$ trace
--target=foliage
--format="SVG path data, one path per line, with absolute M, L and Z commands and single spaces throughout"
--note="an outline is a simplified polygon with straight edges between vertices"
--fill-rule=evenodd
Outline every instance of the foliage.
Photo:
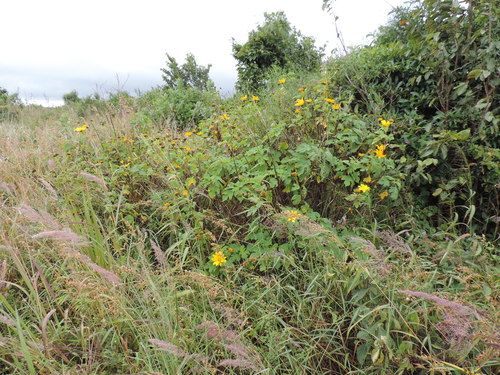
M 210 64 L 206 67 L 197 64 L 195 56 L 189 53 L 186 57 L 185 63 L 179 66 L 179 64 L 174 57 L 167 54 L 167 67 L 161 69 L 162 73 L 162 78 L 165 83 L 165 88 L 170 89 L 189 87 L 194 88 L 200 91 L 211 89 L 210 88 L 214 86 L 209 77 L 209 73 L 211 66 Z
M 440 111 L 405 106 L 399 97 L 383 90 L 410 90 L 397 76 L 404 62 L 398 45 L 385 42 L 331 62 L 327 74 L 270 69 L 262 89 L 222 100 L 216 92 L 186 87 L 153 90 L 136 99 L 120 91 L 105 100 L 94 96 L 60 108 L 22 107 L 15 122 L 0 122 L 0 224 L 0 374 L 182 374 L 186 373 L 269 374 L 494 374 L 499 372 L 498 241 L 488 227 L 474 226 L 475 211 L 469 206 L 468 221 L 462 221 L 457 203 L 464 184 L 475 187 L 471 200 L 495 183 L 494 176 L 473 175 L 474 166 L 463 160 L 474 150 L 476 161 L 494 165 L 497 149 L 475 132 L 439 115 Z M 413 90 L 427 101 L 438 88 L 428 81 L 429 91 Z M 446 197 L 450 210 L 428 201 Z M 440 176 L 442 186 L 431 186 Z M 173 118 L 176 111 L 186 117 Z M 183 106 L 191 96 L 197 99 Z
M 152 90 L 144 94 L 139 100 L 141 109 L 136 116 L 137 123 L 153 123 L 159 126 L 164 125 L 171 125 L 180 129 L 195 126 L 203 120 L 211 116 L 212 104 L 217 101 L 218 96 L 213 89 L 203 91 L 190 87 L 180 87 L 176 89 L 166 89 Z
M 498 43 L 499 30 L 495 27 L 498 17 L 494 0 L 460 4 L 455 2 L 426 0 L 422 2 L 413 2 L 411 7 L 395 9 L 391 23 L 379 30 L 373 46 L 355 49 L 348 56 L 330 61 L 330 79 L 345 90 L 360 112 L 387 113 L 404 121 L 408 126 L 400 127 L 395 139 L 406 151 L 400 167 L 413 176 L 410 185 L 415 187 L 415 203 L 423 209 L 436 208 L 430 218 L 438 225 L 455 214 L 465 230 L 471 233 L 487 231 L 493 239 L 498 233 L 498 208 L 499 192 L 497 182 L 500 178 L 498 163 L 499 148 L 498 113 L 498 61 L 500 50 Z
M 78 93 L 76 90 L 74 90 L 70 92 L 63 95 L 63 100 L 65 105 L 69 105 L 80 102 L 81 100 L 81 98 L 79 98 Z
M 21 107 L 21 101 L 17 93 L 9 94 L 7 90 L 1 87 L 0 88 L 0 119 L 6 119 L 15 118 L 17 115 L 17 108 Z
M 318 70 L 321 64 L 323 49 L 315 47 L 313 38 L 304 36 L 291 25 L 282 11 L 274 13 L 265 13 L 265 23 L 249 33 L 248 41 L 242 45 L 233 40 L 233 55 L 237 62 L 238 77 L 237 88 L 242 91 L 254 92 L 262 87 L 268 71 L 274 67 L 279 67 L 284 69 L 310 72 Z

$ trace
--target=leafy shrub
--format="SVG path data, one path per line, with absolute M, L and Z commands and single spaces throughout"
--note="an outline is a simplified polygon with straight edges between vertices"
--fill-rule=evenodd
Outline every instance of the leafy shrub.
M 139 100 L 141 109 L 135 121 L 151 121 L 159 126 L 171 123 L 176 127 L 182 128 L 191 127 L 195 127 L 201 121 L 207 118 L 211 115 L 212 107 L 212 103 L 217 102 L 218 96 L 214 89 L 202 91 L 192 87 L 179 87 L 175 89 L 163 89 L 152 90 L 142 96 Z
M 484 1 L 466 7 L 452 1 L 427 0 L 413 3 L 409 8 L 397 8 L 390 24 L 380 29 L 372 46 L 355 49 L 345 57 L 334 59 L 329 63 L 329 79 L 352 97 L 352 102 L 361 113 L 380 113 L 403 120 L 394 133 L 395 140 L 405 152 L 399 167 L 412 176 L 408 186 L 413 189 L 414 201 L 422 210 L 432 206 L 436 209 L 431 218 L 434 225 L 440 225 L 457 215 L 463 229 L 472 233 L 486 229 L 493 238 L 498 231 L 498 185 L 492 181 L 500 179 L 498 160 L 500 142 L 498 118 L 498 68 L 494 63 L 500 56 L 500 47 L 497 42 L 500 31 L 490 26 L 497 23 L 498 14 L 492 11 L 494 2 Z
M 180 67 L 175 58 L 167 54 L 168 61 L 167 63 L 167 67 L 160 69 L 163 73 L 162 77 L 165 82 L 165 88 L 175 88 L 190 87 L 195 88 L 201 91 L 210 89 L 213 85 L 209 77 L 209 73 L 211 66 L 210 64 L 206 67 L 198 65 L 195 58 L 191 53 L 186 56 L 186 62 L 182 65 Z
M 263 81 L 268 70 L 274 67 L 279 67 L 289 70 L 296 70 L 309 72 L 319 70 L 323 53 L 323 49 L 315 47 L 313 38 L 305 37 L 291 25 L 283 12 L 270 13 L 264 13 L 265 23 L 249 33 L 248 41 L 243 46 L 233 41 L 233 55 L 237 62 L 238 77 L 237 88 L 242 91 L 258 91 L 263 85 Z

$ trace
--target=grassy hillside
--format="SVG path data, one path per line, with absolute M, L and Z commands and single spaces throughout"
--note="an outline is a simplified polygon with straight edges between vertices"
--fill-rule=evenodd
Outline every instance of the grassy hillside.
M 174 79 L 175 85 L 151 90 L 136 99 L 121 91 L 106 99 L 96 96 L 80 99 L 75 91 L 65 95 L 66 106 L 50 109 L 19 104 L 16 97 L 0 91 L 0 374 L 367 374 L 495 374 L 500 372 L 499 287 L 500 171 L 499 86 L 500 31 L 496 1 L 477 1 L 467 7 L 448 0 L 426 0 L 396 11 L 391 22 L 380 30 L 372 46 L 354 49 L 346 56 L 331 57 L 317 72 L 292 64 L 279 66 L 260 48 L 276 35 L 271 27 L 261 27 L 243 51 L 241 68 L 256 79 L 240 76 L 240 93 L 223 100 L 208 82 L 208 71 L 191 60 L 182 67 L 188 73 L 200 68 L 208 84 L 196 87 Z M 267 65 L 254 70 L 253 55 L 259 53 Z M 283 38 L 291 44 L 296 38 Z
M 1 374 L 186 374 L 190 373 L 335 374 L 463 373 L 480 368 L 476 373 L 493 374 L 498 370 L 498 261 L 495 244 L 476 234 L 460 233 L 452 221 L 437 230 L 414 216 L 405 186 L 407 178 L 398 166 L 402 151 L 393 139 L 410 124 L 400 120 L 355 113 L 348 100 L 321 77 L 301 78 L 292 74 L 273 81 L 259 97 L 251 93 L 223 101 L 215 94 L 211 97 L 212 114 L 205 120 L 182 129 L 168 120 L 156 123 L 148 120 L 146 103 L 124 96 L 84 107 L 68 106 L 60 108 L 16 107 L 1 123 L 0 151 L 5 158 L 1 163 L 0 332 Z

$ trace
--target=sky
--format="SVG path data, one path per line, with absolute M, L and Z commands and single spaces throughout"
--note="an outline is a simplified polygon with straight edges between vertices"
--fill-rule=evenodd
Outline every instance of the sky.
M 145 91 L 162 84 L 160 69 L 166 67 L 166 52 L 182 63 L 187 53 L 192 53 L 200 66 L 211 64 L 210 77 L 222 94 L 231 94 L 237 77 L 235 60 L 232 56 L 232 39 L 241 45 L 248 39 L 248 33 L 264 22 L 264 12 L 284 11 L 290 23 L 304 35 L 315 38 L 317 46 L 326 45 L 326 52 L 339 47 L 332 15 L 322 10 L 322 0 L 140 0 L 0 0 L 0 34 L 2 38 L 0 49 L 0 86 L 12 93 L 17 93 L 23 101 L 46 105 L 62 104 L 62 95 L 76 89 L 81 97 L 97 93 L 104 96 L 121 89 L 133 94 Z M 334 10 L 339 28 L 347 45 L 351 46 L 369 43 L 368 35 L 387 21 L 390 10 L 394 7 L 403 4 L 405 0 L 334 0 Z

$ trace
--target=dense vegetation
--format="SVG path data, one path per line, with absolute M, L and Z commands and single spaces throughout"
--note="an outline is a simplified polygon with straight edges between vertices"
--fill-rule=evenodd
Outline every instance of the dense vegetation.
M 498 374 L 500 345 L 498 314 L 499 159 L 498 116 L 498 5 L 496 1 L 456 2 L 429 0 L 396 10 L 390 23 L 378 31 L 372 46 L 354 49 L 346 56 L 335 56 L 313 69 L 276 60 L 261 70 L 241 69 L 237 95 L 221 99 L 208 78 L 208 70 L 189 55 L 184 66 L 169 57 L 164 73 L 165 85 L 135 98 L 121 91 L 105 99 L 98 96 L 79 98 L 76 91 L 65 95 L 65 106 L 51 109 L 20 105 L 16 97 L 0 91 L 0 374 Z M 304 53 L 321 51 L 289 25 L 282 13 L 266 16 L 266 20 L 237 51 L 260 51 L 255 45 L 279 34 L 292 52 L 307 41 Z

